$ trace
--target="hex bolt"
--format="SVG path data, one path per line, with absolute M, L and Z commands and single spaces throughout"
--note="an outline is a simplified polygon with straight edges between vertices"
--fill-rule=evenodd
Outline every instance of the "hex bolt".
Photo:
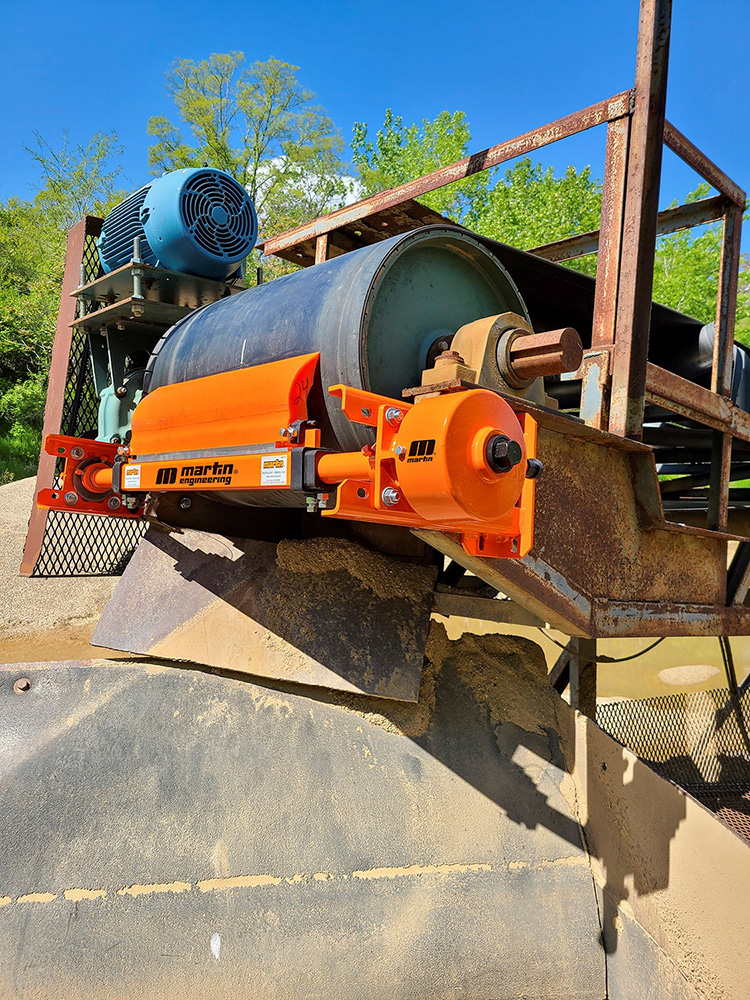
M 465 363 L 463 358 L 459 352 L 445 349 L 436 359 L 435 363 L 435 367 L 454 363 L 461 365 Z
M 108 508 L 113 511 L 118 510 L 121 505 L 121 501 L 119 497 L 113 496 L 108 499 L 107 504 Z
M 179 507 L 184 510 L 190 509 L 192 505 L 192 499 L 184 496 L 179 499 Z
M 406 450 L 405 446 L 401 445 L 397 445 L 395 449 L 395 453 L 398 458 L 403 459 L 406 454 Z
M 393 407 L 389 407 L 385 413 L 385 419 L 388 424 L 392 426 L 396 426 L 403 420 L 403 413 L 399 408 Z
M 84 450 L 79 446 L 74 446 L 71 450 L 71 457 L 74 459 L 79 460 L 84 457 Z
M 282 427 L 278 430 L 281 437 L 291 437 L 291 432 L 290 428 L 286 427 Z
M 503 474 L 508 472 L 522 461 L 523 455 L 522 448 L 518 442 L 503 435 L 494 435 L 488 440 L 486 448 L 486 460 L 491 470 L 499 474 Z
M 31 680 L 27 677 L 21 677 L 14 682 L 13 689 L 16 694 L 20 694 L 28 692 L 31 687 Z
M 387 506 L 391 507 L 397 505 L 401 499 L 401 495 L 399 491 L 392 487 L 387 487 L 382 491 L 381 498 L 383 503 Z
M 127 392 L 126 386 L 122 385 L 116 389 L 115 393 L 118 398 L 122 398 L 126 396 Z
M 78 495 L 73 491 L 69 491 L 64 494 L 64 500 L 66 504 L 71 505 L 75 505 L 78 501 Z

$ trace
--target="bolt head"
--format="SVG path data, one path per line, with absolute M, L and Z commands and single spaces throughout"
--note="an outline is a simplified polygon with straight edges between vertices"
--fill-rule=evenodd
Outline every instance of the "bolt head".
M 403 420 L 403 413 L 399 408 L 393 407 L 389 407 L 385 413 L 385 421 L 392 426 L 396 426 Z
M 519 464 L 523 456 L 523 452 L 521 446 L 518 442 L 503 435 L 498 434 L 489 439 L 487 446 L 486 455 L 488 464 L 492 470 L 498 473 L 506 473 Z
M 464 364 L 464 360 L 459 352 L 451 350 L 444 350 L 436 359 L 435 364 L 449 364 L 453 363 L 460 364 Z
M 79 446 L 74 446 L 71 450 L 71 457 L 74 459 L 79 460 L 84 457 L 84 450 Z
M 397 505 L 401 499 L 401 495 L 399 491 L 392 487 L 387 487 L 382 491 L 381 498 L 383 503 L 387 506 L 391 507 Z
M 75 505 L 78 501 L 78 495 L 73 491 L 69 491 L 64 494 L 64 500 L 66 504 L 71 505 Z
M 28 692 L 31 687 L 31 680 L 27 677 L 21 677 L 14 682 L 13 689 L 15 693 L 19 694 Z
M 113 511 L 119 509 L 121 505 L 121 501 L 119 497 L 113 496 L 108 499 L 107 504 L 108 508 Z
M 190 509 L 192 505 L 192 500 L 188 497 L 182 497 L 179 501 L 179 507 L 184 510 Z
M 395 452 L 396 456 L 403 460 L 406 454 L 406 450 L 405 446 L 401 445 L 396 445 Z
M 116 389 L 115 393 L 117 397 L 122 398 L 127 394 L 127 389 L 123 384 Z

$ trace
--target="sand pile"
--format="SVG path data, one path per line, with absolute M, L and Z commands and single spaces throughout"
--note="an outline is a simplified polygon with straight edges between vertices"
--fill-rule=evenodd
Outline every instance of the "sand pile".
M 117 578 L 24 578 L 18 575 L 28 521 L 32 505 L 35 479 L 29 478 L 0 486 L 0 662 L 12 662 L 75 655 L 88 657 L 93 653 L 87 642 L 92 629 L 117 582 Z

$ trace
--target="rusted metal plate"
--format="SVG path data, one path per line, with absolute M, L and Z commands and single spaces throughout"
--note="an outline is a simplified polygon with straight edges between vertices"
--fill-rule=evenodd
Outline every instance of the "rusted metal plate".
M 539 423 L 538 454 L 546 467 L 537 487 L 534 549 L 524 560 L 490 560 L 467 556 L 456 538 L 436 532 L 417 532 L 418 536 L 545 621 L 569 634 L 595 637 L 750 633 L 750 608 L 725 609 L 727 535 L 673 524 L 664 519 L 653 456 L 647 446 L 600 433 L 568 418 L 530 407 Z M 566 424 L 574 423 L 579 434 L 569 434 Z
M 126 297 L 112 304 L 81 316 L 70 325 L 91 331 L 95 331 L 108 324 L 126 323 L 130 326 L 158 326 L 160 334 L 165 327 L 172 325 L 192 311 L 193 306 L 185 306 L 154 300 L 130 297 Z
M 274 251 L 275 255 L 301 266 L 309 266 L 346 252 L 384 240 L 396 234 L 410 231 L 426 225 L 436 224 L 453 225 L 451 221 L 439 213 L 412 199 L 407 199 L 402 203 L 376 211 L 317 236 L 312 235 L 287 249 Z
M 206 666 L 323 687 L 409 701 L 417 700 L 436 573 L 434 568 L 405 563 L 341 539 L 323 538 L 270 542 L 236 539 L 190 530 L 170 535 L 152 528 L 140 544 L 106 608 L 91 640 L 94 644 L 160 658 L 191 661 Z
M 229 283 L 154 266 L 144 262 L 136 266 L 141 275 L 144 299 L 194 308 L 244 290 L 243 282 Z M 75 284 L 68 294 L 106 304 L 133 294 L 134 271 L 136 265 L 128 263 L 80 287 Z

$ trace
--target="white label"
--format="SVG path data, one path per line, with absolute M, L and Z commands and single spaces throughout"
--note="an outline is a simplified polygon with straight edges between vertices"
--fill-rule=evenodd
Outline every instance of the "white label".
M 126 465 L 123 471 L 123 481 L 122 485 L 124 490 L 136 490 L 140 488 L 141 482 L 141 465 Z
M 271 455 L 265 455 L 261 456 L 261 486 L 286 486 L 287 482 L 287 467 L 288 457 L 287 453 L 279 453 Z

